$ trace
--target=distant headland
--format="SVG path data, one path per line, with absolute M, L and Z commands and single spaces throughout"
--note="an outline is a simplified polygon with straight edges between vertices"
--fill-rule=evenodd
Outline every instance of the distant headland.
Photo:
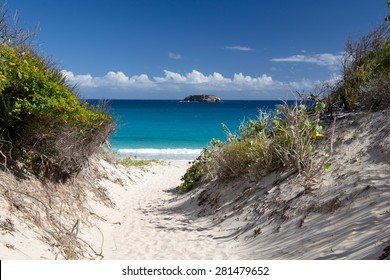
M 183 102 L 220 102 L 222 101 L 221 98 L 215 95 L 206 94 L 202 94 L 200 95 L 190 95 L 184 98 Z

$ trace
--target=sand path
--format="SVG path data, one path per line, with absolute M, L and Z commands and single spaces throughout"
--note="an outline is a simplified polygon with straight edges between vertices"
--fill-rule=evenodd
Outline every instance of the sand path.
M 176 186 L 180 184 L 180 179 L 188 166 L 186 162 L 172 162 L 168 165 L 156 165 L 145 171 L 141 171 L 132 174 L 131 178 L 135 181 L 130 185 L 123 187 L 112 185 L 107 188 L 112 199 L 117 206 L 113 209 L 106 208 L 96 212 L 107 221 L 98 225 L 104 236 L 103 251 L 104 259 L 235 259 L 240 258 L 235 251 L 235 247 L 239 244 L 235 241 L 220 237 L 228 234 L 217 227 L 212 227 L 208 220 L 197 217 L 189 213 L 188 205 L 183 198 L 173 191 Z M 95 234 L 95 244 L 99 244 L 100 234 Z

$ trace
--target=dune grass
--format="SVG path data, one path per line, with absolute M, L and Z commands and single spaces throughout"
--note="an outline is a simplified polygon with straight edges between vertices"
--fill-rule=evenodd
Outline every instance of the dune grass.
M 118 160 L 118 164 L 120 164 L 126 167 L 145 167 L 149 165 L 156 164 L 162 165 L 165 162 L 158 160 L 154 159 L 146 160 L 139 160 L 129 157 L 126 158 Z
M 291 106 L 284 104 L 280 106 L 271 114 L 261 113 L 258 118 L 242 124 L 239 128 L 238 133 L 234 134 L 229 132 L 225 143 L 213 140 L 210 146 L 204 149 L 199 158 L 195 160 L 182 179 L 183 183 L 177 188 L 183 191 L 188 191 L 194 188 L 201 179 L 230 179 L 245 175 L 258 179 L 272 171 L 279 168 L 295 170 L 302 179 L 307 189 L 312 180 L 325 163 L 327 152 L 316 150 L 316 143 L 318 139 L 324 136 L 324 127 L 321 122 L 319 116 L 324 109 L 324 105 L 321 101 L 313 108 L 309 107 L 300 101 Z

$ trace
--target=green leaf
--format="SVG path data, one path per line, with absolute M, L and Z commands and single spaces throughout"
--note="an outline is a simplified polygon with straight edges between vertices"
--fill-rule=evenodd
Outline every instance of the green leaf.
M 323 168 L 328 172 L 332 171 L 331 164 L 331 162 L 327 162 L 323 164 Z
M 315 111 L 318 112 L 323 112 L 325 108 L 325 106 L 326 106 L 324 102 L 318 102 L 315 107 Z

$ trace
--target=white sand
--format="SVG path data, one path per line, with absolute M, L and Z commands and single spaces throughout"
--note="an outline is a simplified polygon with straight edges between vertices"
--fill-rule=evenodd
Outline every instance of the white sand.
M 180 184 L 180 179 L 189 165 L 186 161 L 173 161 L 166 165 L 154 165 L 145 171 L 133 169 L 132 173 L 133 183 L 124 187 L 119 186 L 109 181 L 103 182 L 108 190 L 112 199 L 117 206 L 113 209 L 102 207 L 97 204 L 92 208 L 107 221 L 97 224 L 104 236 L 103 253 L 105 259 L 234 259 L 239 257 L 235 251 L 236 242 L 216 239 L 223 234 L 217 227 L 213 227 L 207 218 L 200 219 L 192 215 L 190 208 L 183 209 L 182 202 L 190 197 L 179 195 L 174 188 Z M 95 240 L 91 240 L 92 243 L 99 244 L 102 234 L 89 232 L 85 235 L 95 236 Z

